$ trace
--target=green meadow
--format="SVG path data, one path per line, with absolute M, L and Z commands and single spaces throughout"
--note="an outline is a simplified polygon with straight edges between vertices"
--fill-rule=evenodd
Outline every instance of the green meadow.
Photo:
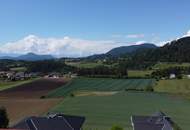
M 66 114 L 85 116 L 86 118 L 86 122 L 83 129 L 94 130 L 94 129 L 101 130 L 108 130 L 114 125 L 118 125 L 128 130 L 132 130 L 131 125 L 130 119 L 131 115 L 150 115 L 157 111 L 162 111 L 172 118 L 183 130 L 189 130 L 190 126 L 189 122 L 190 120 L 190 106 L 190 101 L 179 98 L 180 97 L 171 96 L 164 94 L 155 93 L 137 92 L 119 92 L 119 93 L 107 96 L 84 96 L 68 97 L 64 99 L 61 103 L 51 110 L 51 112 L 62 112 Z
M 48 97 L 63 97 L 67 96 L 72 93 L 80 91 L 101 91 L 99 92 L 106 91 L 124 91 L 127 89 L 146 89 L 146 87 L 155 85 L 155 80 L 153 79 L 120 79 L 102 78 L 78 78 L 74 79 L 66 85 L 53 91 L 48 94 Z

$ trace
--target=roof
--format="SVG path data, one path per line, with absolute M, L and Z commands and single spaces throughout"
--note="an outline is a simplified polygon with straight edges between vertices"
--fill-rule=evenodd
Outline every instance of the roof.
M 161 111 L 157 111 L 159 112 L 155 112 L 155 113 L 151 115 L 154 116 L 158 116 L 162 117 L 167 115 Z
M 55 114 L 45 117 L 32 117 L 26 118 L 21 121 L 12 127 L 13 128 L 19 129 L 32 130 L 80 130 L 85 120 L 85 117 L 73 116 L 61 114 Z
M 5 128 L 7 129 L 3 128 L 5 129 L 0 129 L 1 130 L 21 130 L 19 129 L 11 129 Z
M 157 112 L 155 113 L 151 116 L 132 116 L 131 121 L 134 128 L 134 130 L 166 130 L 164 129 L 168 130 L 172 130 L 173 129 L 171 124 L 169 120 L 170 120 L 170 118 L 166 116 L 163 112 Z
M 4 128 L 0 129 L 1 130 L 22 130 L 20 129 L 11 129 L 5 128 L 3 129 Z
M 153 125 L 155 124 L 135 124 L 134 126 L 134 130 L 162 130 L 163 126 L 163 124 Z
M 163 118 L 162 117 L 150 116 L 132 116 L 132 120 L 134 124 L 151 123 L 149 124 L 163 124 Z

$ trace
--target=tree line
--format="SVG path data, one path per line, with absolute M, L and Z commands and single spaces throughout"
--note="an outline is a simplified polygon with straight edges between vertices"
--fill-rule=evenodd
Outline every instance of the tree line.
M 77 70 L 77 74 L 80 76 L 98 77 L 105 77 L 120 78 L 126 78 L 128 77 L 128 73 L 126 64 L 125 64 L 122 62 L 121 61 L 118 65 L 111 67 L 106 66 L 104 65 L 100 65 L 93 68 L 78 68 Z
M 176 78 L 181 79 L 183 74 L 188 74 L 186 75 L 190 74 L 190 67 L 168 67 L 170 68 L 156 70 L 153 72 L 152 72 L 151 76 L 154 78 L 158 79 L 163 78 L 170 78 L 171 73 L 172 74 L 175 74 Z

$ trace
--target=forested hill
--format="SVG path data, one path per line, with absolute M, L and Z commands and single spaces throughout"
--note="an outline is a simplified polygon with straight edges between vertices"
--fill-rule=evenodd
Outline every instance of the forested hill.
M 190 62 L 190 37 L 185 37 L 177 40 L 172 41 L 168 43 L 162 47 L 154 49 L 145 50 L 139 51 L 134 54 L 132 59 L 138 60 L 141 61 L 150 61 L 155 62 L 159 61 L 164 62 Z
M 148 43 L 144 43 L 144 44 L 137 45 L 125 46 L 118 47 L 113 49 L 106 53 L 106 55 L 110 55 L 116 57 L 120 56 L 124 54 L 127 54 L 132 53 L 138 50 L 139 49 L 150 49 L 157 48 L 157 46 L 153 44 Z
M 111 50 L 104 54 L 99 54 L 86 57 L 86 59 L 90 59 L 93 60 L 97 59 L 112 58 L 117 58 L 123 55 L 127 54 L 131 54 L 140 49 L 150 49 L 157 48 L 157 46 L 153 44 L 149 43 L 145 43 L 143 44 L 138 45 L 124 46 L 118 47 Z

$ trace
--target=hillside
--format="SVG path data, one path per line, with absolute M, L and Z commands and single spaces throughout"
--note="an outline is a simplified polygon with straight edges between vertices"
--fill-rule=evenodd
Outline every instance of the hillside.
M 133 59 L 140 60 L 140 61 L 144 61 L 159 62 L 157 61 L 166 62 L 190 62 L 190 37 L 185 37 L 175 40 L 172 41 L 168 43 L 162 47 L 154 49 L 143 51 L 137 52 L 137 53 L 133 55 Z
M 125 54 L 130 54 L 134 52 L 135 52 L 140 49 L 140 50 L 143 49 L 152 49 L 157 48 L 157 46 L 153 44 L 149 43 L 145 43 L 143 44 L 138 45 L 124 46 L 118 47 L 111 50 L 104 54 L 98 54 L 86 57 L 86 59 L 94 60 L 95 59 L 102 59 L 107 58 L 114 57 L 116 58 Z
M 6 59 L 13 60 L 17 60 L 32 61 L 47 60 L 54 59 L 54 57 L 50 55 L 39 55 L 32 53 L 26 53 L 28 54 L 18 56 L 16 57 L 6 56 L 0 57 L 0 59 Z
M 138 50 L 139 49 L 150 49 L 157 48 L 157 46 L 153 44 L 147 43 L 139 45 L 124 46 L 118 47 L 113 49 L 106 53 L 106 55 L 110 55 L 116 57 L 120 56 L 124 54 L 127 54 L 132 53 Z

